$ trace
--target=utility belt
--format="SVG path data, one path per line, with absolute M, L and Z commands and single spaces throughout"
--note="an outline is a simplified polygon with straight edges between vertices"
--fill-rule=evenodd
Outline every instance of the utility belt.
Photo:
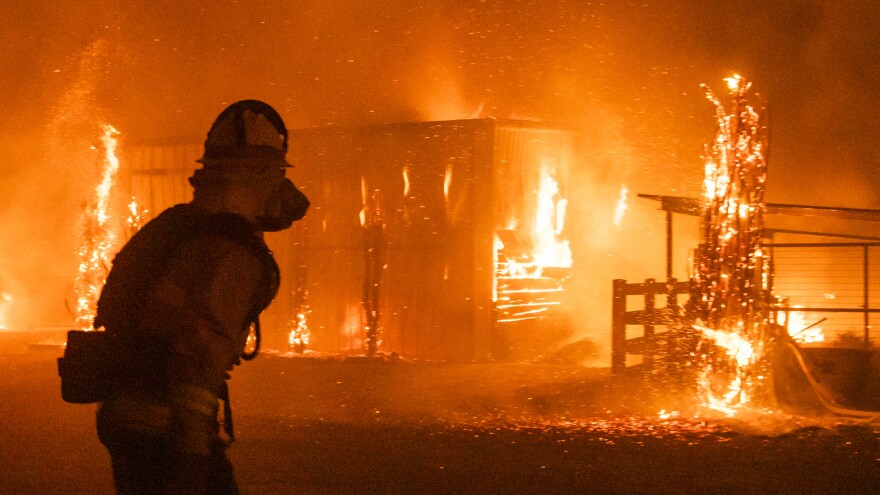
M 101 404 L 101 414 L 106 420 L 113 422 L 126 429 L 164 438 L 170 433 L 174 407 L 178 407 L 216 421 L 219 410 L 218 399 L 223 400 L 223 430 L 228 438 L 227 442 L 231 444 L 234 440 L 234 431 L 231 408 L 228 396 L 228 387 L 224 381 L 220 395 L 216 396 L 206 389 L 198 387 L 183 387 L 172 392 L 170 401 L 165 401 L 155 397 L 143 396 L 123 390 L 112 393 Z
M 223 428 L 230 442 L 234 441 L 234 431 L 227 382 L 223 383 L 217 395 L 206 389 L 198 387 L 183 387 L 177 391 L 171 391 L 170 402 L 142 397 L 136 393 L 129 393 L 118 383 L 119 375 L 125 371 L 119 365 L 120 356 L 128 353 L 121 352 L 123 339 L 106 331 L 87 331 L 73 330 L 68 332 L 68 338 L 64 356 L 58 359 L 58 371 L 61 378 L 62 397 L 67 402 L 80 404 L 103 403 L 113 411 L 118 407 L 137 424 L 141 422 L 157 433 L 167 430 L 166 417 L 170 418 L 170 403 L 215 419 L 218 411 L 217 399 L 224 401 Z M 144 406 L 144 413 L 135 413 L 131 404 L 134 400 Z M 243 355 L 243 359 L 252 359 L 258 348 L 251 355 Z M 159 348 L 156 352 L 160 355 L 167 351 Z M 158 411 L 162 407 L 169 409 L 166 413 Z M 259 323 L 256 319 L 257 336 L 259 336 Z M 141 362 L 146 358 L 140 357 Z
M 99 414 L 103 419 L 127 430 L 159 437 L 167 437 L 170 431 L 172 412 L 170 405 L 135 396 L 118 394 L 100 404 Z

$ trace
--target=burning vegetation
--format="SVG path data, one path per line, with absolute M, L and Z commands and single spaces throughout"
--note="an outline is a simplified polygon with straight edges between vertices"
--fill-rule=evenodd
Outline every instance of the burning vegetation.
M 667 214 L 667 264 L 671 264 L 671 225 L 673 212 L 700 216 L 700 237 L 694 260 L 694 276 L 685 284 L 670 278 L 663 284 L 648 278 L 645 284 L 628 284 L 623 280 L 615 280 L 613 339 L 614 347 L 612 369 L 620 373 L 624 370 L 626 353 L 642 354 L 644 367 L 655 380 L 659 376 L 694 390 L 704 406 L 732 417 L 745 409 L 769 411 L 781 406 L 802 412 L 832 414 L 871 420 L 879 413 L 859 408 L 878 407 L 864 383 L 864 375 L 873 372 L 868 362 L 871 301 L 867 295 L 871 282 L 868 271 L 869 251 L 876 243 L 787 244 L 771 242 L 774 231 L 765 228 L 766 213 L 814 214 L 815 207 L 769 204 L 764 199 L 767 176 L 768 131 L 766 111 L 754 108 L 747 97 L 751 84 L 738 75 L 726 79 L 732 103 L 730 112 L 710 88 L 705 91 L 716 112 L 717 130 L 713 142 L 706 147 L 703 195 L 701 199 L 641 195 L 659 201 Z M 784 294 L 793 289 L 791 284 L 775 287 L 774 281 L 787 275 L 776 266 L 774 252 L 781 248 L 816 248 L 859 248 L 863 250 L 864 278 L 850 281 L 863 286 L 865 296 L 861 308 L 790 306 Z M 839 353 L 801 347 L 805 345 L 824 341 L 820 326 L 828 317 L 805 324 L 803 314 L 861 312 L 865 327 L 864 348 Z M 826 213 L 843 219 L 864 218 L 880 221 L 880 212 L 829 208 Z M 644 296 L 645 310 L 627 311 L 628 295 Z M 644 336 L 626 339 L 626 325 L 644 325 Z M 655 307 L 655 296 L 666 295 L 666 308 Z M 790 234 L 834 236 L 810 231 L 786 231 Z M 666 332 L 655 333 L 655 325 L 665 326 Z M 686 295 L 689 299 L 682 305 L 677 296 Z M 834 300 L 834 294 L 826 291 L 824 298 Z
M 707 96 L 714 106 L 718 124 L 715 139 L 706 151 L 701 243 L 694 281 L 697 300 L 695 328 L 714 345 L 724 350 L 724 359 L 719 359 L 712 350 L 699 349 L 702 358 L 701 387 L 709 406 L 725 410 L 748 403 L 754 390 L 761 387 L 767 371 L 762 369 L 766 343 L 770 337 L 769 267 L 764 261 L 762 249 L 764 234 L 764 196 L 767 173 L 768 133 L 766 114 L 755 109 L 745 98 L 752 84 L 737 75 L 726 80 L 733 104 L 729 113 L 713 92 L 706 87 Z M 719 387 L 717 382 L 722 373 L 729 384 Z
M 84 208 L 82 219 L 83 226 L 82 243 L 77 252 L 80 259 L 78 275 L 74 284 L 76 296 L 75 318 L 78 328 L 85 330 L 92 330 L 97 308 L 97 302 L 112 264 L 112 258 L 121 245 L 118 240 L 119 226 L 112 221 L 110 196 L 119 167 L 119 160 L 116 153 L 118 131 L 110 125 L 104 125 L 101 140 L 104 147 L 103 171 L 101 181 L 95 189 L 95 196 Z

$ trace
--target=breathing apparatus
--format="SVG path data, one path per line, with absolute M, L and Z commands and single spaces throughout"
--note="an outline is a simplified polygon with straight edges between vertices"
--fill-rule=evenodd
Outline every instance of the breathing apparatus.
M 203 164 L 188 181 L 197 190 L 213 185 L 243 188 L 255 204 L 252 218 L 260 231 L 277 231 L 285 229 L 304 216 L 309 206 L 308 198 L 285 176 L 285 170 L 291 166 L 286 159 L 288 147 L 288 132 L 279 114 L 269 104 L 256 100 L 242 100 L 229 106 L 217 117 L 208 133 L 204 148 L 204 154 L 197 162 Z

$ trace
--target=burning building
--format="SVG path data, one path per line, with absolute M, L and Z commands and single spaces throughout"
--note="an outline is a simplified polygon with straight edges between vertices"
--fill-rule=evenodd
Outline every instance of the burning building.
M 393 353 L 410 358 L 458 361 L 529 358 L 557 346 L 571 335 L 562 295 L 573 262 L 566 229 L 567 196 L 577 130 L 532 122 L 479 119 L 322 128 L 290 131 L 288 159 L 295 167 L 290 175 L 313 203 L 308 216 L 288 231 L 268 237 L 283 272 L 282 289 L 263 318 L 264 342 L 273 348 L 339 353 Z M 202 147 L 198 139 L 131 147 L 127 172 L 133 195 L 148 210 L 156 213 L 173 204 L 190 200 L 187 182 Z

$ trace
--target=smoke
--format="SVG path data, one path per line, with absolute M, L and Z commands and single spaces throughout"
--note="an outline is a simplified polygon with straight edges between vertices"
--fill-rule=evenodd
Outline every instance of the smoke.
M 223 2 L 130 1 L 123 9 L 106 0 L 85 0 L 66 7 L 40 0 L 33 2 L 4 2 L 0 8 L 0 42 L 9 49 L 0 61 L 0 92 L 6 99 L 0 119 L 0 207 L 4 214 L 0 226 L 0 290 L 24 291 L 34 280 L 74 278 L 77 216 L 91 185 L 95 128 L 107 120 L 122 132 L 123 145 L 158 138 L 203 135 L 220 109 L 241 98 L 260 98 L 278 108 L 290 128 L 475 117 L 518 118 L 567 123 L 583 129 L 587 137 L 574 174 L 578 189 L 571 204 L 574 229 L 591 267 L 583 276 L 590 286 L 609 286 L 612 278 L 636 279 L 663 275 L 663 215 L 637 193 L 693 196 L 699 193 L 701 145 L 710 139 L 715 125 L 699 84 L 715 85 L 735 71 L 741 72 L 772 106 L 772 146 L 767 200 L 878 209 L 878 107 L 873 87 L 878 77 L 876 20 L 880 6 L 872 2 L 668 2 L 499 1 L 365 2 Z M 604 332 L 608 297 L 583 289 L 593 321 Z M 630 205 L 619 227 L 612 223 L 621 185 L 630 190 Z
M 101 138 L 108 117 L 101 103 L 101 86 L 105 72 L 113 53 L 105 40 L 95 40 L 81 53 L 70 84 L 61 90 L 51 107 L 44 127 L 16 137 L 5 144 L 19 153 L 22 167 L 16 171 L 0 223 L 0 274 L 0 291 L 9 294 L 12 300 L 8 305 L 6 317 L 8 328 L 19 329 L 34 326 L 65 326 L 69 321 L 73 295 L 71 289 L 77 264 L 75 251 L 80 241 L 84 206 L 95 194 L 104 153 Z

